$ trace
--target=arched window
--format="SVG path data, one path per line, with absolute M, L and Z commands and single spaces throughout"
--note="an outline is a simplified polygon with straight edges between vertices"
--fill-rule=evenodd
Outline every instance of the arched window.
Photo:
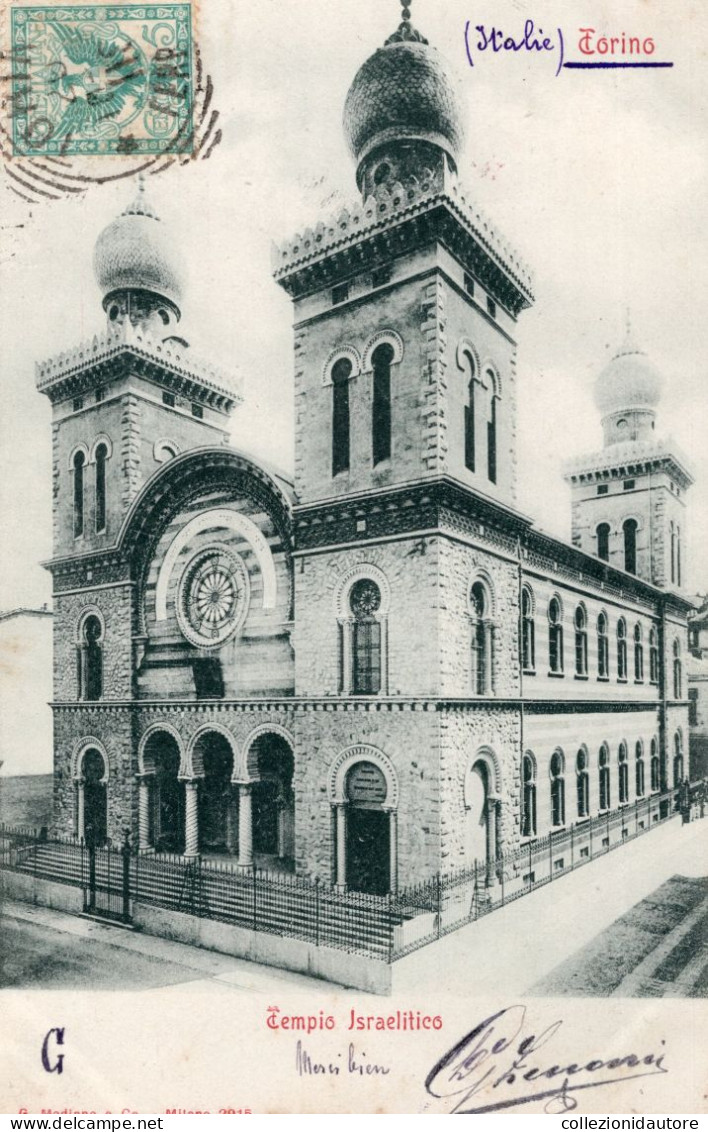
M 626 623 L 624 618 L 620 618 L 617 625 L 617 676 L 619 681 L 626 681 L 627 677 L 627 652 Z
M 624 569 L 631 574 L 636 574 L 637 570 L 636 540 L 638 525 L 636 519 L 627 519 L 623 524 L 624 546 Z
M 353 368 L 351 360 L 347 356 L 336 361 L 332 368 L 332 476 L 349 469 L 350 463 L 350 424 L 349 381 Z
M 497 427 L 496 412 L 497 400 L 492 386 L 492 392 L 490 404 L 490 413 L 487 425 L 487 450 L 488 478 L 491 483 L 496 483 L 497 479 Z M 494 380 L 490 376 L 490 381 Z
M 103 628 L 98 617 L 92 614 L 86 618 L 81 629 L 80 643 L 77 652 L 77 678 L 79 699 L 85 701 L 93 701 L 101 699 L 103 688 L 103 663 L 102 648 Z
M 596 529 L 597 549 L 597 557 L 605 561 L 609 561 L 609 548 L 610 526 L 608 523 L 600 523 Z
M 619 804 L 627 803 L 629 799 L 629 783 L 628 760 L 627 747 L 625 742 L 621 742 L 619 747 L 618 768 Z
M 676 731 L 674 738 L 673 780 L 673 787 L 678 788 L 682 781 L 684 776 L 684 766 L 683 751 L 682 736 L 680 731 Z
M 656 626 L 652 626 L 649 635 L 649 649 L 650 671 L 650 681 L 655 684 L 658 683 L 658 632 Z
M 589 784 L 588 757 L 585 749 L 581 748 L 578 752 L 576 758 L 577 813 L 579 818 L 586 818 L 589 814 Z
M 373 466 L 391 457 L 391 367 L 394 357 L 394 350 L 390 343 L 384 342 L 375 349 L 372 355 L 373 383 L 372 434 Z
M 681 535 L 680 528 L 677 524 L 676 529 L 676 583 L 679 587 L 681 584 Z
M 674 522 L 672 520 L 669 525 L 670 527 L 670 577 L 671 583 L 675 583 L 676 579 L 676 530 Z
M 493 627 L 490 617 L 491 612 L 489 598 L 482 583 L 477 581 L 471 587 L 469 600 L 472 626 L 471 654 L 472 688 L 474 693 L 480 695 L 491 695 L 493 690 Z
M 550 760 L 550 770 L 551 822 L 552 826 L 563 826 L 565 822 L 565 791 L 564 768 L 564 757 L 561 751 L 555 751 Z
M 524 671 L 532 673 L 535 669 L 535 626 L 532 594 L 528 588 L 523 588 L 522 593 L 522 666 Z
M 634 627 L 634 677 L 635 681 L 640 682 L 644 680 L 643 655 L 643 637 L 641 624 L 637 623 Z
M 350 608 L 353 617 L 352 630 L 352 695 L 377 695 L 381 688 L 381 624 L 376 616 L 381 604 L 381 593 L 376 583 L 366 577 L 355 582 L 351 589 L 349 598 Z
M 659 791 L 661 787 L 660 760 L 658 750 L 658 744 L 656 738 L 652 738 L 650 748 L 650 780 L 651 790 L 655 792 Z
M 597 640 L 598 662 L 598 678 L 606 680 L 609 676 L 609 651 L 607 615 L 602 611 L 598 616 L 597 623 Z
M 674 699 L 681 699 L 682 691 L 682 671 L 680 643 L 677 637 L 673 643 L 673 669 Z
M 475 408 L 476 386 L 473 358 L 467 352 L 464 356 L 468 367 L 469 377 L 467 388 L 467 398 L 464 410 L 464 431 L 465 467 L 474 473 L 476 464 L 475 457 Z
M 588 658 L 587 621 L 586 610 L 580 605 L 576 608 L 574 616 L 575 636 L 575 670 L 577 676 L 587 676 Z
M 523 758 L 522 765 L 522 798 L 521 837 L 534 837 L 536 833 L 536 767 L 535 760 L 530 753 L 526 753 Z
M 599 804 L 599 810 L 606 810 L 610 808 L 611 800 L 610 782 L 609 751 L 607 745 L 603 744 L 599 750 L 598 764 Z
M 73 461 L 74 482 L 73 486 L 74 504 L 74 537 L 78 537 L 84 534 L 84 478 L 85 456 L 82 450 L 78 450 L 74 456 Z
M 562 615 L 560 602 L 555 596 L 549 603 L 548 609 L 549 629 L 549 667 L 552 674 L 563 674 L 563 638 Z
M 108 457 L 108 449 L 106 444 L 102 443 L 97 446 L 95 453 L 95 524 L 97 533 L 105 531 L 106 525 L 106 464 Z
M 642 741 L 638 740 L 635 746 L 635 785 L 636 795 L 639 799 L 645 795 L 645 772 Z

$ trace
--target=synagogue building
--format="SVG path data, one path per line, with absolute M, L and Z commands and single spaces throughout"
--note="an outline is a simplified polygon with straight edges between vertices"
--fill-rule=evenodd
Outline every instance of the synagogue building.
M 136 198 L 97 238 L 94 265 L 106 319 L 102 335 L 37 366 L 37 385 L 53 409 L 54 830 L 99 842 L 130 840 L 144 852 L 220 856 L 241 867 L 288 871 L 358 892 L 385 893 L 479 862 L 495 885 L 495 858 L 537 838 L 676 787 L 684 777 L 687 742 L 687 599 L 682 585 L 689 465 L 661 432 L 662 377 L 630 336 L 598 375 L 594 389 L 604 444 L 566 469 L 572 495 L 572 539 L 566 543 L 541 532 L 517 506 L 518 478 L 533 472 L 517 463 L 517 324 L 533 302 L 532 277 L 457 178 L 464 128 L 457 93 L 438 54 L 405 15 L 399 29 L 359 68 L 345 101 L 344 126 L 355 162 L 357 198 L 335 216 L 321 218 L 273 251 L 273 275 L 293 313 L 294 474 L 285 474 L 242 450 L 238 440 L 239 388 L 193 351 L 180 332 L 185 280 L 173 238 L 140 185 Z

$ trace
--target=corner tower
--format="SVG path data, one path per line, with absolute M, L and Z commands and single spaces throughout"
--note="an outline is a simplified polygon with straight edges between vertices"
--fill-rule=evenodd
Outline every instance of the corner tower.
M 296 430 L 295 480 L 302 505 L 445 476 L 500 502 L 513 504 L 516 490 L 515 450 L 516 446 L 515 331 L 517 316 L 532 300 L 529 275 L 460 187 L 456 175 L 463 139 L 462 114 L 455 84 L 437 50 L 411 25 L 408 6 L 399 27 L 361 67 L 350 88 L 344 110 L 344 129 L 354 158 L 361 199 L 274 249 L 274 275 L 294 301 Z
M 36 366 L 37 389 L 49 397 L 53 407 L 54 559 L 77 557 L 100 552 L 114 545 L 131 502 L 162 462 L 188 449 L 226 442 L 229 414 L 240 399 L 211 365 L 200 362 L 177 331 L 182 311 L 184 273 L 174 240 L 150 203 L 140 182 L 135 201 L 100 233 L 95 247 L 94 266 L 107 320 L 106 333 Z
M 571 461 L 565 474 L 572 490 L 572 539 L 575 546 L 658 586 L 680 590 L 685 584 L 683 564 L 686 526 L 686 491 L 694 481 L 684 457 L 671 439 L 663 440 L 656 436 L 656 412 L 664 383 L 661 375 L 634 341 L 628 325 L 625 341 L 598 377 L 594 388 L 595 402 L 602 416 L 603 450 Z

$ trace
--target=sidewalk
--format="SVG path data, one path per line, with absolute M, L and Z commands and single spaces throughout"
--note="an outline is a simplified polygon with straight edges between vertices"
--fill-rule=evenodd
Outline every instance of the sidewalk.
M 395 996 L 413 995 L 423 987 L 436 987 L 439 992 L 459 994 L 463 986 L 465 995 L 526 994 L 555 968 L 674 875 L 697 877 L 708 875 L 708 819 L 682 826 L 679 817 L 488 915 L 395 963 L 393 989 Z

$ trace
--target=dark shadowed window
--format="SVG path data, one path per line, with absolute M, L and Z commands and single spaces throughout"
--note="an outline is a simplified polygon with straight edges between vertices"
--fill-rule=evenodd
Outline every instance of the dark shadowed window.
M 563 631 L 560 601 L 556 598 L 552 598 L 548 608 L 549 630 L 549 666 L 551 673 L 561 674 L 563 670 Z
M 623 741 L 619 746 L 618 763 L 619 804 L 626 803 L 629 798 L 629 773 L 627 747 Z
M 581 748 L 577 753 L 576 762 L 577 811 L 578 818 L 583 818 L 589 816 L 589 786 L 588 757 L 585 749 Z
M 636 540 L 638 523 L 633 519 L 627 519 L 623 524 L 624 546 L 624 567 L 626 571 L 632 574 L 636 574 L 637 570 Z
M 83 451 L 77 451 L 73 460 L 74 482 L 74 537 L 78 537 L 82 535 L 84 530 L 84 477 L 85 457 Z
M 531 592 L 525 587 L 522 591 L 522 666 L 525 671 L 532 672 L 535 668 L 535 624 L 533 610 L 533 601 Z
M 352 362 L 347 358 L 341 358 L 334 365 L 332 369 L 333 404 L 332 417 L 332 476 L 349 469 L 350 463 L 350 425 L 349 380 L 353 369 Z
M 636 795 L 639 799 L 645 795 L 645 772 L 642 741 L 637 741 L 635 748 L 635 785 Z
M 605 810 L 609 809 L 611 803 L 610 782 L 609 751 L 605 743 L 600 747 L 598 762 L 599 810 Z
M 581 676 L 587 675 L 588 659 L 587 616 L 584 607 L 581 605 L 576 608 L 574 617 L 575 635 L 575 663 L 576 675 Z
M 497 426 L 496 411 L 497 401 L 496 397 L 492 394 L 490 406 L 490 414 L 487 426 L 487 444 L 488 478 L 491 483 L 497 483 Z
M 551 825 L 556 826 L 561 826 L 565 824 L 565 796 L 564 757 L 562 752 L 556 751 L 553 755 L 550 762 L 551 794 Z
M 391 367 L 395 352 L 389 343 L 383 343 L 375 349 L 372 356 L 373 378 L 372 439 L 373 463 L 375 465 L 391 457 Z
M 607 679 L 609 675 L 609 653 L 607 615 L 602 611 L 598 616 L 597 625 L 598 676 L 600 679 Z
M 95 454 L 95 490 L 96 496 L 95 517 L 96 531 L 100 533 L 106 529 L 106 465 L 108 457 L 108 450 L 106 445 L 102 443 L 97 446 Z
M 464 410 L 464 429 L 465 465 L 468 470 L 475 472 L 475 430 L 476 426 L 475 417 L 475 408 L 476 386 L 474 368 L 474 363 L 470 355 L 466 353 L 465 358 L 467 365 L 469 377 L 467 388 L 467 398 Z
M 381 604 L 381 594 L 378 586 L 372 580 L 364 578 L 354 583 L 350 593 L 350 609 L 353 616 L 352 634 L 352 693 L 359 695 L 375 695 L 381 690 L 381 625 L 376 616 Z
M 596 529 L 597 549 L 597 557 L 605 561 L 609 561 L 609 548 L 610 526 L 608 523 L 600 523 Z
M 618 680 L 625 681 L 627 678 L 627 652 L 626 623 L 624 619 L 620 618 L 617 627 L 617 674 Z
M 528 753 L 523 756 L 522 769 L 522 802 L 521 833 L 522 837 L 532 837 L 536 835 L 536 765 L 533 756 Z

